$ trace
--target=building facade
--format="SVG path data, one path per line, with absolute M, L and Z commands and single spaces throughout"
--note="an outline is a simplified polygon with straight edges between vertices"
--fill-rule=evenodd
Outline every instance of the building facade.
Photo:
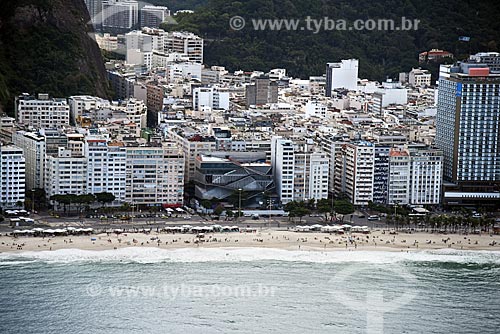
M 61 128 L 69 125 L 70 120 L 69 107 L 66 99 L 53 99 L 49 98 L 48 94 L 39 94 L 37 98 L 34 97 L 27 94 L 23 94 L 16 99 L 16 110 L 17 120 L 19 124 L 33 127 L 34 128 Z
M 17 208 L 21 208 L 24 206 L 25 194 L 25 161 L 24 154 L 22 149 L 13 145 L 0 145 L 0 206 L 2 209 Z
M 12 143 L 22 149 L 25 159 L 26 181 L 26 189 L 44 189 L 44 178 L 45 158 L 46 148 L 45 137 L 41 136 L 37 133 L 34 132 L 18 131 L 12 136 Z
M 150 206 L 167 205 L 183 205 L 184 189 L 184 156 L 175 143 L 169 142 L 147 146 L 126 146 L 126 201 L 134 205 L 146 205 Z
M 490 73 L 489 68 L 483 64 L 462 63 L 458 66 L 441 66 L 440 73 L 437 114 L 436 119 L 436 146 L 444 152 L 444 178 L 450 191 L 445 190 L 444 195 L 445 205 L 495 205 L 499 198 L 500 184 L 500 119 L 499 115 L 500 107 L 500 75 Z

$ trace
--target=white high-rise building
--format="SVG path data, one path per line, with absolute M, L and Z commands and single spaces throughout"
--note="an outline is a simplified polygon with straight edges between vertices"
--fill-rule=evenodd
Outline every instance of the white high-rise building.
M 102 2 L 102 24 L 103 28 L 120 29 L 132 29 L 138 24 L 139 12 L 138 14 L 139 6 L 138 1 L 126 0 L 109 0 Z
M 275 180 L 276 191 L 282 203 L 285 204 L 294 200 L 294 153 L 295 149 L 292 141 L 278 137 L 273 137 L 271 143 L 271 154 L 273 173 Z
M 295 147 L 294 142 L 290 140 L 279 137 L 273 137 L 271 143 L 271 160 L 277 193 L 282 204 L 286 204 L 292 201 L 306 201 L 312 199 L 320 200 L 328 197 L 329 165 L 329 159 L 326 153 L 309 150 L 306 145 L 299 148 Z
M 184 193 L 184 156 L 175 143 L 168 142 L 152 146 L 126 146 L 127 161 L 126 184 L 126 201 L 133 204 L 142 205 L 182 205 Z
M 85 140 L 84 154 L 87 160 L 87 192 L 93 194 L 105 192 L 113 194 L 118 201 L 125 201 L 126 189 L 126 150 L 123 143 L 115 142 L 109 142 L 107 138 L 100 136 L 88 136 Z
M 410 148 L 409 150 L 411 161 L 410 203 L 414 205 L 437 205 L 441 203 L 441 197 L 443 173 L 443 153 L 439 150 L 425 148 L 423 149 L 416 149 Z
M 407 150 L 400 148 L 394 148 L 390 150 L 389 157 L 389 169 L 388 192 L 388 204 L 393 205 L 406 205 L 410 204 L 410 192 L 411 170 L 411 165 L 409 153 Z
M 227 110 L 229 109 L 229 92 L 222 92 L 218 91 L 212 87 L 203 87 L 194 89 L 193 94 L 193 110 L 200 111 L 204 107 L 208 107 L 212 109 Z
M 360 142 L 356 143 L 347 143 L 343 145 L 341 154 L 337 154 L 336 159 L 335 171 L 336 175 L 335 179 L 336 183 L 335 187 L 335 191 L 337 195 L 342 193 L 346 195 L 354 205 L 361 205 L 366 206 L 369 202 L 373 201 L 374 189 L 374 184 L 375 146 L 369 142 Z
M 354 91 L 357 89 L 357 85 L 359 66 L 359 60 L 355 59 L 351 59 L 347 60 L 342 60 L 338 63 L 328 63 L 326 71 L 326 96 L 331 98 L 333 90 L 338 89 L 345 89 Z
M 16 99 L 16 115 L 19 124 L 30 126 L 34 128 L 60 128 L 69 125 L 69 106 L 66 99 L 50 99 L 48 94 L 39 94 L 37 99 L 34 97 L 27 94 L 23 94 Z
M 26 175 L 26 188 L 30 190 L 33 189 L 44 189 L 44 172 L 46 148 L 45 137 L 34 132 L 18 131 L 13 134 L 12 140 L 14 144 L 23 150 L 25 159 Z
M 389 157 L 388 202 L 391 205 L 435 205 L 440 204 L 442 180 L 443 156 L 442 151 L 414 145 L 390 149 Z
M 87 194 L 86 184 L 87 186 L 87 170 L 86 166 L 87 162 L 86 158 L 82 156 L 73 156 L 71 150 L 69 150 L 64 147 L 58 147 L 58 153 L 54 155 L 47 155 L 45 165 L 45 190 L 47 198 L 49 198 L 54 195 L 65 194 Z
M 160 24 L 166 21 L 170 15 L 170 11 L 167 7 L 161 6 L 157 6 L 147 5 L 140 9 L 140 19 L 141 27 L 159 28 Z
M 294 201 L 307 201 L 311 199 L 319 200 L 328 198 L 329 165 L 329 160 L 325 152 L 295 152 L 294 157 Z
M 25 160 L 22 149 L 13 145 L 2 146 L 0 143 L 0 206 L 4 209 L 21 207 L 24 205 L 25 195 Z

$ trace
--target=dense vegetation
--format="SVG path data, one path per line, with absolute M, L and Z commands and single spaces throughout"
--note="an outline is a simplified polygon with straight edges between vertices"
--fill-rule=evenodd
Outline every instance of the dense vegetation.
M 62 97 L 77 94 L 93 94 L 107 97 L 107 85 L 103 61 L 96 43 L 90 38 L 87 24 L 89 17 L 82 0 L 2 0 L 0 11 L 0 104 L 8 111 L 12 112 L 14 96 L 24 92 L 32 93 L 45 92 L 57 97 Z
M 500 40 L 500 1 L 486 1 L 458 0 L 443 1 L 421 0 L 383 0 L 379 1 L 353 0 L 252 0 L 242 1 L 206 0 L 207 5 L 197 8 L 194 15 L 182 15 L 178 17 L 179 25 L 174 29 L 185 29 L 199 34 L 206 39 L 205 58 L 208 64 L 224 65 L 231 70 L 267 70 L 271 68 L 284 67 L 288 69 L 291 75 L 303 77 L 322 74 L 325 69 L 325 63 L 351 57 L 360 58 L 360 76 L 372 79 L 384 79 L 386 75 L 395 76 L 398 72 L 418 66 L 418 53 L 433 48 L 440 48 L 453 52 L 461 59 L 470 52 L 485 51 L 497 51 Z M 319 19 L 327 16 L 334 19 L 345 19 L 351 22 L 357 19 L 369 19 L 388 18 L 400 22 L 401 16 L 421 20 L 419 31 L 361 31 L 323 31 L 317 34 L 307 31 L 254 31 L 251 27 L 250 18 L 286 18 L 303 19 L 308 16 Z M 247 27 L 240 31 L 232 31 L 229 26 L 229 19 L 237 14 L 247 19 Z M 458 42 L 458 36 L 471 36 L 470 43 Z

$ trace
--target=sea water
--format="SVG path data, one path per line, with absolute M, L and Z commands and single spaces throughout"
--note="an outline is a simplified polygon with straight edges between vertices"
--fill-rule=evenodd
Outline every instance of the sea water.
M 318 252 L 247 248 L 237 249 L 193 249 L 165 250 L 149 248 L 130 248 L 106 251 L 61 250 L 49 252 L 29 252 L 0 255 L 0 333 L 296 333 L 500 333 L 500 252 L 460 251 L 378 252 L 348 251 Z

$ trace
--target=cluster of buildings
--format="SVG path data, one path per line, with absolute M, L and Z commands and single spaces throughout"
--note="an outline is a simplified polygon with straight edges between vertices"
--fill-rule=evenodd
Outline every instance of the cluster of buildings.
M 203 42 L 196 36 L 183 32 L 168 33 L 158 29 L 146 28 L 126 34 L 127 61 L 106 63 L 117 101 L 108 101 L 94 96 L 73 96 L 59 100 L 40 93 L 37 97 L 25 94 L 16 98 L 16 118 L 0 117 L 0 137 L 4 143 L 1 157 L 2 175 L 9 175 L 8 181 L 2 177 L 2 206 L 11 207 L 23 201 L 23 189 L 44 189 L 48 196 L 59 194 L 113 193 L 117 201 L 149 206 L 199 205 L 202 201 L 234 206 L 237 198 L 246 207 L 280 207 L 292 201 L 317 200 L 343 196 L 360 208 L 375 203 L 383 205 L 407 205 L 415 207 L 460 206 L 496 206 L 500 198 L 500 71 L 500 55 L 496 53 L 480 53 L 457 65 L 442 65 L 437 84 L 428 71 L 418 68 L 400 74 L 398 81 L 376 82 L 358 78 L 359 60 L 351 59 L 327 64 L 325 74 L 304 79 L 290 78 L 285 69 L 274 69 L 267 72 L 230 72 L 221 66 L 203 67 Z M 164 56 L 170 59 L 163 62 L 156 59 Z
M 171 15 L 170 11 L 167 7 L 150 5 L 143 2 L 132 0 L 84 0 L 93 25 L 98 31 L 109 32 L 121 32 L 137 28 L 146 27 L 158 28 L 163 23 L 168 21 Z

